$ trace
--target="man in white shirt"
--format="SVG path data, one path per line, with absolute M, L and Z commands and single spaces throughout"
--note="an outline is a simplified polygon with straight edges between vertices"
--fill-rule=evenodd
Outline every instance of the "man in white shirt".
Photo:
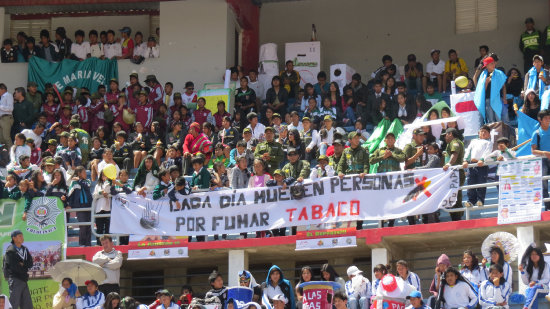
M 87 59 L 88 55 L 91 53 L 90 48 L 90 44 L 87 42 L 83 42 L 85 34 L 83 30 L 77 30 L 75 33 L 75 40 L 76 41 L 71 44 L 71 59 L 81 61 Z
M 110 59 L 117 59 L 121 57 L 122 55 L 122 48 L 121 44 L 115 41 L 115 34 L 113 30 L 108 30 L 107 35 L 108 42 L 104 45 L 104 50 L 105 58 Z
M 14 99 L 11 93 L 7 92 L 7 88 L 5 84 L 0 83 L 0 144 L 6 145 L 7 149 L 11 148 L 12 142 L 10 134 L 14 119 L 12 114 L 14 106 Z
M 155 38 L 151 36 L 148 40 L 147 47 L 145 54 L 145 58 L 158 58 L 159 56 L 159 48 L 157 45 L 156 40 Z
M 430 53 L 431 55 L 432 61 L 427 63 L 426 68 L 426 75 L 423 79 L 423 91 L 426 92 L 427 83 L 429 82 L 438 87 L 438 91 L 441 93 L 443 90 L 443 73 L 445 69 L 445 62 L 440 60 L 440 50 L 432 49 Z
M 263 100 L 265 99 L 265 93 L 263 84 L 259 82 L 257 78 L 258 74 L 256 70 L 250 70 L 248 78 L 249 81 L 248 86 L 249 88 L 253 89 L 256 95 L 257 105 Z
M 99 287 L 99 290 L 107 296 L 110 292 L 116 292 L 120 294 L 120 288 L 119 284 L 120 278 L 120 269 L 122 265 L 123 259 L 122 253 L 114 248 L 112 239 L 109 235 L 105 235 L 100 238 L 101 245 L 103 246 L 103 250 L 96 253 L 93 257 L 93 263 L 100 265 L 104 270 L 106 274 L 106 278 Z
M 472 140 L 466 150 L 463 164 L 463 168 L 467 168 L 469 163 L 476 163 L 480 160 L 489 155 L 492 151 L 493 146 L 490 137 L 491 137 L 490 132 L 491 128 L 484 124 L 479 131 L 479 138 Z M 488 174 L 488 166 L 475 167 L 469 168 L 468 177 L 468 184 L 470 185 L 486 183 Z M 464 202 L 466 207 L 470 207 L 474 205 L 479 206 L 483 206 L 487 189 L 485 188 L 468 189 L 467 191 L 468 201 Z
M 35 146 L 36 144 L 39 148 L 42 143 L 42 138 L 41 136 L 45 129 L 45 126 L 41 123 L 37 123 L 34 129 L 25 129 L 21 131 L 22 135 L 23 133 L 27 139 L 30 138 L 34 140 L 35 142 Z
M 264 134 L 265 132 L 265 126 L 262 124 L 258 122 L 258 116 L 255 112 L 251 112 L 247 115 L 247 119 L 250 124 L 245 128 L 249 128 L 251 131 L 253 139 L 254 138 L 258 141 L 260 142 L 265 140 Z
M 100 42 L 98 40 L 98 34 L 96 30 L 91 30 L 89 33 L 90 56 L 92 57 L 99 58 L 103 58 L 104 56 L 104 45 Z

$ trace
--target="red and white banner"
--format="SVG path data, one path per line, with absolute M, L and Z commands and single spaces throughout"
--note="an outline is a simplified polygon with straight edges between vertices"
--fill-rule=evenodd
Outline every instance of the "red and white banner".
M 458 93 L 450 96 L 451 107 L 453 112 L 458 116 L 462 117 L 467 125 L 464 128 L 464 135 L 477 135 L 480 127 L 482 126 L 481 120 L 481 116 L 474 102 L 474 96 L 475 92 L 468 92 L 464 93 Z
M 128 195 L 120 194 L 112 199 L 112 211 L 111 232 L 123 234 L 186 236 L 260 231 L 286 227 L 363 220 L 384 220 L 435 212 L 439 208 L 451 207 L 456 201 L 459 182 L 457 170 L 428 169 L 423 170 L 370 174 L 362 178 L 357 175 L 349 175 L 342 178 L 337 177 L 325 178 L 314 182 L 308 181 L 303 184 L 303 197 L 298 199 L 291 195 L 289 188 L 273 187 L 205 192 L 191 194 L 186 196 L 176 195 L 181 208 L 167 198 L 154 201 L 134 194 Z

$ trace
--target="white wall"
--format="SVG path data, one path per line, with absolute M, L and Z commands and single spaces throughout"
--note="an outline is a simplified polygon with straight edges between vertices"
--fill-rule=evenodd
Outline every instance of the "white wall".
M 460 35 L 455 35 L 455 1 L 427 0 L 406 1 L 398 0 L 372 1 L 358 0 L 307 0 L 263 4 L 260 13 L 260 44 L 271 42 L 278 43 L 279 61 L 280 67 L 284 65 L 284 42 L 294 42 L 309 41 L 311 37 L 311 23 L 316 24 L 318 37 L 322 45 L 322 69 L 327 71 L 331 64 L 346 63 L 354 67 L 364 78 L 381 65 L 381 59 L 384 54 L 390 54 L 398 65 L 405 65 L 408 53 L 415 53 L 418 60 L 425 65 L 430 59 L 429 52 L 433 47 L 442 50 L 442 59 L 446 60 L 448 49 L 455 48 L 471 69 L 475 58 L 479 57 L 478 46 L 485 44 L 489 46 L 491 50 L 499 55 L 500 60 L 499 64 L 507 68 L 516 64 L 523 72 L 523 61 L 518 47 L 519 37 L 524 29 L 524 19 L 529 16 L 535 18 L 537 29 L 543 29 L 549 23 L 549 2 L 540 0 L 498 0 L 498 30 Z
M 51 18 L 51 29 L 53 33 L 57 27 L 65 27 L 67 36 L 73 40 L 75 31 L 81 29 L 86 33 L 86 39 L 87 41 L 89 31 L 93 29 L 97 30 L 98 32 L 105 31 L 110 29 L 115 31 L 115 36 L 120 37 L 119 29 L 125 26 L 130 27 L 132 31 L 131 36 L 133 37 L 137 31 L 141 31 L 144 36 L 144 40 L 146 41 L 150 33 L 150 15 L 122 15 L 118 16 L 101 16 L 79 17 L 57 17 Z
M 185 1 L 169 1 L 160 3 L 160 15 L 161 49 L 157 76 L 161 82 L 172 81 L 175 88 L 181 90 L 186 81 L 191 80 L 195 82 L 195 88 L 201 88 L 204 83 L 213 82 L 221 82 L 227 65 L 227 39 L 228 13 L 230 9 L 224 0 L 187 0 Z

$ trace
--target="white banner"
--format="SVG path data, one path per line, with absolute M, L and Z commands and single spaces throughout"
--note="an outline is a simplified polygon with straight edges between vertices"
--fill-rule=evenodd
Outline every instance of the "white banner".
M 160 248 L 138 249 L 132 249 L 128 250 L 128 260 L 150 259 L 169 258 L 188 258 L 188 247 L 169 247 L 167 248 Z
M 327 249 L 349 247 L 356 247 L 356 236 L 346 236 L 344 237 L 323 238 L 313 239 L 300 239 L 296 241 L 296 251 L 304 250 Z
M 456 116 L 459 116 L 463 118 L 464 122 L 468 124 L 468 125 L 464 127 L 464 136 L 477 135 L 478 131 L 481 126 L 481 116 L 477 108 L 474 103 L 474 96 L 475 92 L 466 92 L 455 94 L 450 96 L 451 107 Z
M 542 180 L 542 158 L 534 158 L 536 159 L 510 161 L 500 164 L 497 173 L 500 176 L 499 181 L 499 187 L 498 224 L 505 224 L 536 221 L 541 220 L 541 211 L 543 195 Z
M 421 170 L 373 174 L 361 178 L 357 175 L 349 175 L 342 178 L 337 177 L 325 178 L 315 182 L 307 182 L 303 183 L 304 197 L 298 200 L 290 195 L 290 189 L 284 190 L 280 187 L 274 187 L 204 192 L 184 196 L 176 195 L 182 208 L 177 210 L 176 203 L 165 198 L 155 201 L 136 195 L 118 195 L 112 199 L 112 212 L 111 233 L 127 234 L 186 236 L 259 231 L 285 227 L 362 220 L 384 220 L 435 212 L 439 208 L 450 207 L 455 203 L 459 185 L 458 170 L 427 169 Z

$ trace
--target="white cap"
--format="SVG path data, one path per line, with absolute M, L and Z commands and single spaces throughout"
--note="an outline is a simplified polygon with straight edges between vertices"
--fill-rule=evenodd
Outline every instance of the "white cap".
M 275 301 L 281 301 L 285 304 L 289 303 L 288 302 L 288 299 L 282 294 L 278 294 L 274 296 L 272 300 Z
M 355 276 L 359 274 L 364 273 L 360 270 L 359 270 L 357 266 L 350 266 L 347 270 L 347 275 L 349 276 L 353 276 L 351 275 Z

